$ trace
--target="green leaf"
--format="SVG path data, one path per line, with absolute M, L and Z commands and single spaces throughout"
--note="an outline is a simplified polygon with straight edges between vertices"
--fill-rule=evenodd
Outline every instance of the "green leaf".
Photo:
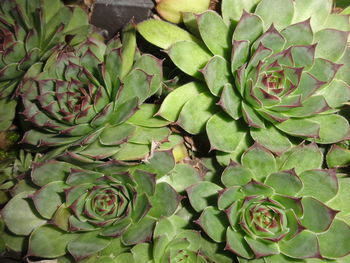
M 246 131 L 245 127 L 239 125 L 240 123 L 232 119 L 226 115 L 221 113 L 217 113 L 212 116 L 208 121 L 206 125 L 206 129 L 208 137 L 210 142 L 211 150 L 218 150 L 226 152 L 234 152 L 241 140 L 245 137 Z
M 140 69 L 134 69 L 128 73 L 124 79 L 124 85 L 122 89 L 120 90 L 120 94 L 118 98 L 118 103 L 123 103 L 127 101 L 132 99 L 137 98 L 139 99 L 139 103 L 141 103 L 148 98 L 150 91 L 150 84 L 149 77 L 145 72 Z
M 231 84 L 228 83 L 224 85 L 223 93 L 222 91 L 221 96 L 219 103 L 218 101 L 218 105 L 222 107 L 225 112 L 232 118 L 236 120 L 237 120 L 242 116 L 241 109 L 241 98 L 236 92 L 233 88 Z
M 322 90 L 318 93 L 323 95 L 327 102 L 330 107 L 335 108 L 339 108 L 343 106 L 344 104 L 350 100 L 350 88 L 348 84 L 341 80 L 334 79 L 330 85 L 322 89 Z
M 233 40 L 232 50 L 231 63 L 231 72 L 233 73 L 237 70 L 241 68 L 247 61 L 249 61 L 250 46 L 250 42 L 247 40 Z
M 252 181 L 242 187 L 242 192 L 247 196 L 257 196 L 259 195 L 267 197 L 265 196 L 271 196 L 275 193 L 274 189 L 267 185 L 263 184 L 263 183 L 252 180 Z
M 335 219 L 332 225 L 328 231 L 319 235 L 318 236 L 320 244 L 321 254 L 325 257 L 333 258 L 337 258 L 342 257 L 350 253 L 350 226 L 343 221 L 338 219 Z
M 208 236 L 216 242 L 222 242 L 225 240 L 225 236 L 226 228 L 228 225 L 227 219 L 225 213 L 215 208 L 210 206 L 205 208 L 197 222 L 202 228 Z
M 329 115 L 319 115 L 309 118 L 310 121 L 316 122 L 320 126 L 319 137 L 320 138 L 316 138 L 315 142 L 322 144 L 329 144 L 338 142 L 344 140 L 348 135 L 350 131 L 350 129 L 348 121 L 343 117 L 339 115 L 333 114 Z
M 53 181 L 64 181 L 66 178 L 72 167 L 72 165 L 68 163 L 51 160 L 34 166 L 32 172 L 32 179 L 35 184 L 39 186 L 43 186 Z
M 334 218 L 338 212 L 328 207 L 324 204 L 317 200 L 311 197 L 305 197 L 302 199 L 302 203 L 304 210 L 304 214 L 301 220 L 302 225 L 306 227 L 309 230 L 318 233 L 322 232 L 327 231 L 333 222 Z
M 171 45 L 179 41 L 185 41 L 200 42 L 195 37 L 186 31 L 170 23 L 159 20 L 151 19 L 142 22 L 137 25 L 137 29 L 142 36 L 148 41 L 157 46 L 164 49 L 168 49 Z
M 247 168 L 248 168 L 253 172 L 256 177 L 256 179 L 261 180 L 263 179 L 270 174 L 276 171 L 277 171 L 276 161 L 272 153 L 271 153 L 259 145 L 259 144 L 256 143 L 251 147 L 243 154 L 242 159 L 242 165 Z
M 212 56 L 206 49 L 196 43 L 188 41 L 179 41 L 170 46 L 167 52 L 169 56 L 175 65 L 181 70 L 187 74 L 197 78 L 202 79 L 202 76 L 199 71 L 206 65 Z M 190 56 L 187 54 L 191 54 Z
M 248 183 L 253 179 L 255 178 L 255 177 L 252 171 L 248 168 L 239 164 L 232 164 L 227 167 L 226 168 L 222 174 L 221 179 L 222 183 L 227 187 L 234 186 L 242 186 Z
M 206 83 L 209 89 L 213 95 L 218 96 L 220 96 L 219 95 L 223 89 L 225 84 L 228 83 L 232 82 L 229 67 L 230 67 L 228 63 L 223 57 L 219 56 L 215 55 L 217 56 L 212 57 L 201 72 L 203 73 Z
M 189 198 L 189 200 L 193 208 L 198 212 L 202 211 L 204 209 L 210 205 L 215 205 L 217 200 L 218 193 L 222 188 L 214 183 L 208 182 L 204 181 L 206 182 L 200 182 L 194 185 L 193 185 L 186 190 Z
M 218 207 L 220 210 L 224 210 L 231 206 L 232 205 L 236 205 L 232 203 L 236 202 L 234 201 L 240 200 L 244 198 L 244 196 L 241 191 L 241 188 L 238 186 L 232 186 L 234 187 L 225 188 L 224 191 L 220 192 L 218 200 Z M 230 223 L 233 225 L 234 225 L 232 222 Z
M 181 163 L 176 165 L 174 169 L 169 173 L 167 177 L 163 177 L 165 181 L 169 183 L 177 192 L 181 192 L 185 190 L 188 187 L 202 180 L 196 169 L 191 166 L 191 165 L 185 163 Z
M 170 122 L 159 117 L 155 117 L 159 107 L 157 105 L 153 104 L 149 104 L 143 103 L 139 108 L 139 110 L 126 122 L 145 127 L 154 127 L 154 128 L 158 127 L 162 127 L 168 125 Z
M 238 232 L 234 230 L 229 227 L 228 229 L 227 227 L 226 240 L 226 248 L 239 256 L 245 258 L 250 259 L 254 257 L 254 253 L 252 251 L 244 238 L 244 236 Z
M 287 115 L 291 117 L 302 118 L 308 117 L 325 111 L 329 109 L 329 104 L 328 106 L 327 102 L 323 96 L 319 95 L 313 95 L 315 96 L 311 96 L 303 101 L 303 105 L 302 106 L 291 109 L 285 113 Z
M 286 136 L 277 129 L 272 125 L 270 125 L 265 128 L 258 129 L 252 128 L 250 130 L 250 134 L 254 140 L 269 150 L 279 155 L 288 150 L 292 147 L 292 143 L 290 141 L 287 136 Z
M 311 120 L 311 118 L 305 119 L 292 119 L 292 118 L 280 123 L 275 124 L 276 127 L 282 131 L 288 134 L 293 136 L 302 137 L 315 138 L 319 136 L 320 130 L 320 126 L 318 122 L 314 121 Z
M 314 41 L 317 43 L 316 52 L 316 56 L 333 61 L 337 61 L 344 54 L 347 43 L 349 32 L 341 31 L 333 29 L 328 29 L 328 28 L 319 31 L 315 33 L 315 37 Z M 330 38 L 334 41 L 329 41 Z
M 245 239 L 248 244 L 252 250 L 255 255 L 264 256 L 268 256 L 280 253 L 278 245 L 277 246 L 276 242 L 271 242 L 265 241 L 265 242 L 260 239 L 254 239 L 248 236 L 245 236 Z
M 265 126 L 264 121 L 256 111 L 246 103 L 242 102 L 242 109 L 243 117 L 245 121 L 250 127 L 257 128 L 265 128 Z
M 304 171 L 312 169 L 316 169 L 321 168 L 323 161 L 323 155 L 321 151 L 315 143 L 311 143 L 307 145 L 304 144 L 294 147 L 289 151 L 285 152 L 283 155 L 278 158 L 279 170 L 295 169 L 296 173 L 299 174 Z
M 231 36 L 229 30 L 229 28 L 224 22 L 219 14 L 211 10 L 203 13 L 197 16 L 197 21 L 201 37 L 206 45 L 209 49 L 214 55 L 218 55 L 224 57 L 229 57 L 229 51 L 228 47 L 230 46 L 231 42 Z
M 5 222 L 10 231 L 18 235 L 28 235 L 36 228 L 46 223 L 46 221 L 38 216 L 35 212 L 35 208 L 27 197 L 32 192 L 22 192 L 11 199 L 2 210 L 2 215 Z
M 47 219 L 51 219 L 53 215 L 57 209 L 62 203 L 62 199 L 61 194 L 62 194 L 65 187 L 67 187 L 66 183 L 60 182 L 51 182 L 40 189 L 32 195 L 32 198 L 35 205 L 36 210 L 40 213 L 40 215 Z
M 308 196 L 313 197 L 323 202 L 327 202 L 333 198 L 337 195 L 339 186 L 338 185 L 338 180 L 334 171 L 330 170 L 308 170 L 300 174 L 300 177 L 303 182 L 304 186 L 303 190 L 300 194 L 300 196 Z
M 134 58 L 136 50 L 136 32 L 135 27 L 131 24 L 129 24 L 123 28 L 123 33 L 122 31 L 123 39 L 123 43 L 121 51 L 122 64 L 121 65 L 122 69 L 121 70 L 121 74 L 120 76 L 122 80 L 128 73 L 131 69 L 134 61 Z
M 289 256 L 293 258 L 300 258 L 298 259 L 307 258 L 318 257 L 320 253 L 319 250 L 319 246 L 317 236 L 313 233 L 306 230 L 302 231 L 302 232 L 292 239 L 288 241 L 282 242 L 280 242 L 280 251 L 287 256 Z
M 186 102 L 182 109 L 177 123 L 188 132 L 192 134 L 197 134 L 204 130 L 206 123 L 211 116 L 215 113 L 215 100 L 209 92 L 203 92 L 197 96 L 192 98 Z
M 292 25 L 290 25 L 281 31 L 281 33 L 286 39 L 287 40 L 286 47 L 290 46 L 301 45 L 308 45 L 312 44 L 313 38 L 313 34 L 312 29 L 310 24 L 310 20 L 306 20 Z
M 4 131 L 8 129 L 12 124 L 13 120 L 15 116 L 17 102 L 15 100 L 11 100 L 9 101 L 6 99 L 0 99 L 0 110 L 2 113 L 0 117 L 0 131 Z
M 144 158 L 147 157 L 150 152 L 150 145 L 139 144 L 129 143 L 124 143 L 121 147 L 120 149 L 113 147 L 113 148 L 116 152 L 112 157 L 117 160 L 129 161 L 132 160 L 139 160 Z
M 98 235 L 98 231 L 93 231 L 91 232 L 81 233 L 80 232 L 78 237 L 70 242 L 69 243 L 67 248 L 70 254 L 74 257 L 76 261 L 78 261 L 96 253 L 102 250 L 107 247 L 110 243 L 111 242 L 109 238 L 102 237 Z
M 229 25 L 231 22 L 231 20 L 236 21 L 238 21 L 241 17 L 243 13 L 243 10 L 250 12 L 253 8 L 260 0 L 248 0 L 244 1 L 238 0 L 223 0 L 221 6 L 222 15 L 225 23 Z
M 143 219 L 136 224 L 133 225 L 129 227 L 127 231 L 122 235 L 122 240 L 123 244 L 128 245 L 133 245 L 144 242 L 149 241 L 151 238 L 156 221 L 155 219 L 147 217 L 144 217 Z
M 65 255 L 67 252 L 67 246 L 71 241 L 77 237 L 77 234 L 68 233 L 60 230 L 52 226 L 48 225 L 45 225 L 38 228 L 34 231 L 30 237 L 29 241 L 28 256 L 32 256 L 48 258 L 56 258 Z
M 271 174 L 266 178 L 265 183 L 266 184 L 272 187 L 277 193 L 285 195 L 294 196 L 301 191 L 303 187 L 303 183 L 302 181 L 293 170 L 286 170 L 288 171 L 283 171 Z
M 346 221 L 347 219 L 346 217 L 350 215 L 350 207 L 348 204 L 347 200 L 349 200 L 350 196 L 350 190 L 349 192 L 350 186 L 350 177 L 340 177 L 342 178 L 338 178 L 339 186 L 339 188 L 337 196 L 327 203 L 331 208 L 336 209 L 340 211 L 337 215 L 338 218 L 344 218 Z
M 172 215 L 178 207 L 180 199 L 178 194 L 177 193 L 169 184 L 162 182 L 156 185 L 155 193 L 154 194 L 150 199 L 151 204 L 152 208 L 150 210 L 148 214 L 153 217 L 158 218 L 164 217 L 168 217 Z
M 181 110 L 185 103 L 192 98 L 196 97 L 202 92 L 206 91 L 206 87 L 202 84 L 198 82 L 190 82 L 173 90 L 164 100 L 157 114 L 169 121 L 175 122 L 178 118 Z
M 270 0 L 261 0 L 256 9 L 254 13 L 261 17 L 264 22 L 264 28 L 267 29 L 272 23 L 278 29 L 280 30 L 290 25 L 292 22 L 294 14 L 294 2 L 291 0 L 282 0 L 278 1 Z M 273 6 L 275 12 L 271 12 L 271 8 Z
M 260 17 L 256 15 L 247 13 L 243 13 L 243 14 L 240 20 L 235 29 L 233 36 L 233 40 L 243 40 L 248 41 L 252 44 L 263 32 L 263 24 L 264 24 Z
M 349 165 L 350 163 L 350 150 L 347 149 L 334 144 L 331 147 L 327 154 L 326 158 L 328 167 L 332 168 L 335 167 L 345 167 Z
M 103 129 L 102 133 L 99 136 L 99 141 L 102 145 L 107 146 L 116 146 L 122 143 L 127 139 L 128 139 L 135 133 L 136 127 L 132 125 L 126 123 L 122 123 L 124 124 L 118 125 L 108 126 L 107 128 Z
M 293 21 L 293 22 L 297 22 L 304 21 L 307 19 L 311 18 L 311 23 L 313 31 L 316 32 L 320 30 L 330 14 L 333 6 L 332 1 L 324 0 L 310 0 L 306 1 L 302 0 L 295 0 L 295 15 Z

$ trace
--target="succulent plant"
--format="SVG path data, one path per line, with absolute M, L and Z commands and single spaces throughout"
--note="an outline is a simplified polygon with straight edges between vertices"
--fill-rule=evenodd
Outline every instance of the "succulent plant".
M 229 257 L 217 252 L 218 247 L 215 243 L 205 240 L 200 234 L 200 232 L 190 229 L 186 229 L 188 226 L 188 220 L 178 215 L 174 215 L 168 218 L 161 219 L 157 224 L 154 231 L 153 244 L 143 243 L 139 244 L 133 247 L 130 252 L 125 252 L 119 255 L 114 259 L 114 263 L 121 263 L 125 262 L 136 263 L 175 263 L 179 262 L 194 263 L 227 263 L 234 262 Z
M 30 152 L 25 152 L 24 150 L 20 150 L 17 154 L 13 153 L 12 152 L 12 156 L 0 161 L 0 205 L 4 205 L 11 197 L 11 192 L 16 184 L 16 183 L 21 182 L 24 178 L 27 172 L 31 169 L 32 163 L 36 161 L 40 157 L 38 156 L 33 157 Z
M 226 250 L 231 251 L 239 257 L 240 262 L 288 262 L 292 261 L 303 262 L 318 262 L 317 259 L 328 260 L 337 259 L 350 254 L 350 228 L 348 218 L 350 214 L 350 206 L 343 203 L 349 196 L 349 178 L 336 175 L 335 170 L 320 169 L 323 159 L 322 153 L 314 143 L 307 145 L 303 144 L 293 148 L 276 159 L 270 151 L 256 143 L 242 155 L 241 164 L 233 162 L 225 169 L 221 177 L 224 187 L 210 182 L 201 182 L 193 185 L 186 190 L 191 204 L 196 211 L 202 212 L 197 222 L 209 237 L 217 242 L 226 242 Z
M 210 0 L 156 0 L 156 9 L 162 18 L 168 21 L 175 23 L 179 23 L 183 21 L 182 17 L 182 13 L 185 12 L 190 12 L 199 13 L 204 11 L 208 9 L 210 5 Z
M 89 27 L 87 14 L 80 8 L 69 8 L 64 6 L 60 0 L 3 0 L 0 7 L 0 109 L 4 114 L 1 120 L 0 129 L 5 130 L 10 126 L 14 117 L 16 102 L 13 100 L 14 92 L 18 85 L 25 75 L 29 77 L 38 73 L 38 62 L 45 61 L 54 50 L 61 48 L 68 43 L 72 45 L 78 44 L 86 37 Z
M 179 69 L 197 79 L 173 91 L 164 101 L 159 111 L 159 115 L 170 121 L 175 122 L 191 134 L 196 134 L 205 130 L 210 140 L 211 148 L 232 154 L 233 160 L 247 145 L 248 133 L 256 141 L 275 153 L 280 154 L 292 147 L 290 137 L 297 137 L 323 144 L 329 144 L 345 140 L 349 135 L 349 122 L 337 112 L 350 98 L 350 81 L 347 69 L 350 64 L 350 52 L 348 39 L 350 27 L 348 16 L 331 13 L 332 0 L 264 0 L 258 1 L 222 0 L 222 16 L 211 10 L 198 15 L 188 14 L 185 20 L 186 30 L 166 22 L 153 19 L 139 23 L 137 29 L 145 39 L 161 48 L 165 49 L 170 58 Z
M 23 116 L 29 125 L 21 143 L 37 146 L 39 151 L 52 149 L 50 157 L 60 154 L 68 148 L 69 158 L 74 158 L 85 161 L 110 157 L 121 160 L 131 160 L 149 158 L 153 149 L 157 147 L 159 142 L 166 140 L 170 133 L 169 129 L 165 127 L 169 122 L 157 117 L 152 116 L 159 110 L 155 104 L 141 103 L 161 89 L 162 76 L 161 61 L 150 55 L 141 55 L 136 48 L 135 31 L 130 24 L 124 31 L 122 44 L 119 38 L 114 38 L 106 45 L 98 39 L 91 37 L 76 47 L 73 51 L 69 49 L 54 53 L 48 60 L 41 74 L 24 82 L 21 95 L 24 107 Z
M 159 218 L 171 216 L 177 209 L 180 197 L 172 187 L 166 183 L 162 182 L 157 183 L 156 178 L 163 175 L 159 169 L 164 169 L 168 152 L 156 152 L 154 156 L 155 162 L 162 161 L 162 165 L 153 163 L 136 165 L 124 164 L 115 161 L 111 161 L 88 169 L 76 166 L 62 161 L 52 160 L 41 163 L 36 163 L 31 173 L 31 179 L 35 186 L 35 190 L 17 189 L 14 196 L 1 211 L 5 223 L 11 237 L 29 237 L 27 256 L 54 258 L 63 256 L 68 252 L 78 261 L 95 254 L 106 248 L 114 239 L 118 239 L 125 245 L 131 245 L 151 240 L 155 224 Z M 11 246 L 11 238 L 2 237 L 7 245 Z M 158 172 L 152 173 L 148 171 L 158 168 Z

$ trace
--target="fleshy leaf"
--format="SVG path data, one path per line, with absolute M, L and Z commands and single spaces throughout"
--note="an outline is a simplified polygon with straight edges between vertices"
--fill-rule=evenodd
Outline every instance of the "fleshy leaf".
M 289 139 L 285 136 L 278 130 L 272 125 L 269 126 L 263 129 L 253 129 L 255 128 L 250 129 L 250 134 L 254 140 L 266 148 L 275 153 L 279 155 L 286 151 L 290 149 L 292 145 Z
M 289 151 L 285 152 L 278 160 L 279 166 L 280 166 L 280 170 L 295 169 L 296 173 L 299 174 L 304 171 L 312 169 L 316 169 L 321 168 L 323 161 L 323 155 L 321 151 L 315 143 L 311 143 L 307 145 L 303 144 L 296 147 L 294 147 Z
M 265 149 L 258 144 L 256 143 L 251 147 L 243 154 L 242 159 L 242 165 L 252 170 L 256 177 L 256 179 L 260 180 L 263 179 L 270 174 L 276 171 L 277 167 L 276 166 L 276 161 L 273 155 Z
M 139 32 L 146 40 L 159 47 L 165 49 L 169 48 L 171 45 L 179 41 L 198 41 L 197 39 L 186 31 L 170 23 L 159 20 L 150 19 L 140 23 L 137 25 L 137 29 Z
M 235 186 L 242 186 L 246 184 L 252 180 L 250 179 L 254 179 L 255 177 L 252 171 L 248 168 L 244 166 L 242 166 L 238 164 L 232 164 L 227 167 L 226 168 L 222 174 L 221 179 L 223 183 L 226 187 Z
M 280 243 L 280 249 L 282 253 L 293 258 L 300 258 L 298 259 L 307 258 L 311 258 L 318 257 L 320 256 L 319 245 L 317 237 L 314 233 L 304 230 L 306 231 L 303 231 L 298 235 L 292 239 L 288 241 Z
M 303 190 L 300 194 L 300 196 L 308 196 L 313 197 L 323 202 L 327 202 L 337 195 L 339 187 L 338 180 L 334 171 L 330 170 L 309 170 L 305 171 L 299 175 L 303 182 L 304 186 Z
M 69 243 L 67 248 L 71 255 L 78 261 L 98 252 L 107 247 L 110 243 L 111 242 L 109 238 L 98 236 L 98 233 L 95 231 L 92 232 L 88 232 L 79 234 L 79 235 L 80 236 L 73 240 Z
M 28 235 L 36 228 L 44 224 L 47 221 L 37 216 L 34 211 L 35 211 L 27 197 L 29 193 L 27 192 L 22 192 L 11 199 L 2 210 L 2 215 L 5 222 L 10 231 L 18 235 Z
M 309 118 L 310 121 L 316 122 L 320 126 L 319 137 L 320 138 L 316 138 L 315 142 L 322 144 L 329 144 L 338 142 L 344 140 L 348 135 L 350 131 L 350 129 L 348 121 L 343 117 L 339 115 L 333 114 L 331 115 L 319 115 Z
M 258 5 L 255 11 L 255 13 L 261 17 L 264 22 L 265 29 L 269 27 L 272 23 L 278 29 L 282 29 L 291 24 L 294 14 L 294 5 L 293 1 L 289 0 L 283 0 L 277 2 L 273 0 L 262 0 Z M 275 12 L 271 12 L 271 6 L 275 7 L 274 8 Z
M 210 206 L 205 208 L 197 222 L 202 228 L 208 236 L 214 240 L 216 242 L 223 242 L 225 239 L 226 226 L 228 223 L 225 214 L 219 210 L 215 208 Z
M 301 222 L 305 227 L 311 231 L 318 233 L 323 232 L 329 229 L 329 228 L 333 222 L 334 218 L 338 212 L 328 207 L 324 204 L 317 200 L 311 197 L 306 197 L 302 199 L 302 204 L 304 208 L 304 214 Z
M 171 216 L 174 213 L 178 206 L 180 198 L 176 191 L 169 185 L 166 183 L 162 182 L 157 184 L 156 187 L 154 195 L 151 198 L 151 203 L 152 207 L 148 214 L 151 216 L 156 218 L 167 217 Z
M 326 257 L 333 258 L 337 258 L 342 257 L 350 253 L 350 228 L 348 224 L 341 220 L 335 219 L 331 227 L 327 232 L 323 233 L 318 236 L 320 244 L 321 254 Z
M 266 178 L 265 183 L 266 184 L 272 187 L 277 193 L 285 195 L 294 196 L 303 188 L 303 183 L 293 170 L 286 170 L 288 171 L 283 171 L 271 174 Z
M 226 245 L 225 249 L 230 251 L 240 256 L 248 259 L 253 258 L 254 254 L 250 248 L 245 240 L 243 235 L 238 232 L 233 230 L 229 227 L 227 230 L 226 239 Z
M 231 79 L 230 74 L 229 65 L 225 59 L 223 57 L 219 56 L 213 56 L 202 70 L 206 83 L 209 89 L 213 95 L 218 96 L 221 92 L 224 87 L 225 84 L 228 83 L 232 82 Z
M 211 147 L 211 150 L 218 150 L 226 152 L 233 152 L 236 148 L 243 137 L 244 139 L 245 132 L 243 128 L 239 125 L 240 123 L 236 121 L 229 118 L 228 116 L 221 113 L 222 114 L 216 114 L 211 117 L 208 121 L 206 126 L 206 130 L 208 135 Z M 222 132 L 218 133 L 219 129 Z
M 209 182 L 201 182 L 194 185 L 193 185 L 186 190 L 191 204 L 194 209 L 198 212 L 202 211 L 202 210 L 211 205 L 214 205 L 216 202 L 215 198 L 220 190 L 221 190 L 221 187 L 213 183 Z
M 248 0 L 244 1 L 236 0 L 223 0 L 221 8 L 222 14 L 224 21 L 226 24 L 230 24 L 231 20 L 236 21 L 237 21 L 241 18 L 242 14 L 244 11 L 242 10 L 247 10 L 245 11 L 250 12 L 255 5 L 260 1 L 258 0 Z
M 203 78 L 199 72 L 207 63 L 211 58 L 210 53 L 205 49 L 196 43 L 187 41 L 179 41 L 169 47 L 167 51 L 168 55 L 177 67 L 187 74 L 200 79 Z M 193 54 L 189 57 L 188 54 Z
M 219 14 L 213 11 L 207 11 L 197 16 L 197 20 L 200 34 L 204 42 L 211 52 L 215 55 L 219 55 L 224 57 L 228 57 L 228 49 L 231 41 L 229 33 L 229 28 L 224 22 Z
M 196 134 L 200 132 L 205 128 L 205 124 L 215 111 L 215 102 L 212 97 L 212 95 L 207 92 L 203 92 L 197 96 L 192 98 L 186 102 L 181 111 L 178 121 L 179 125 L 185 129 L 188 132 L 192 134 Z
M 173 90 L 164 100 L 157 114 L 169 121 L 175 122 L 178 118 L 181 110 L 185 103 L 190 99 L 195 97 L 206 90 L 206 87 L 202 84 L 198 82 L 190 82 Z
M 349 165 L 350 163 L 350 150 L 346 149 L 335 144 L 331 146 L 331 147 L 327 154 L 326 158 L 328 167 L 332 168 L 335 167 L 345 167 Z
M 31 256 L 41 257 L 48 258 L 56 258 L 62 256 L 66 254 L 67 247 L 68 243 L 77 237 L 77 235 L 73 233 L 68 233 L 55 228 L 54 226 L 45 225 L 40 227 L 33 231 L 32 235 L 30 237 L 29 242 L 28 255 Z

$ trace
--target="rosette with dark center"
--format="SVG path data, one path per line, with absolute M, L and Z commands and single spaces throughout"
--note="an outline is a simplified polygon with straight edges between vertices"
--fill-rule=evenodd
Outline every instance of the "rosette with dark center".
M 123 45 L 118 37 L 113 39 L 107 44 L 97 38 L 90 37 L 73 50 L 69 49 L 54 53 L 45 64 L 44 71 L 34 78 L 29 79 L 24 82 L 21 93 L 24 108 L 23 113 L 26 132 L 21 143 L 35 146 L 38 151 L 51 151 L 54 156 L 67 152 L 69 157 L 85 161 L 110 157 L 121 160 L 137 160 L 145 158 L 149 155 L 151 142 L 160 142 L 166 140 L 171 131 L 165 127 L 169 122 L 153 116 L 157 111 L 157 105 L 142 103 L 161 88 L 162 71 L 161 61 L 150 55 L 145 54 L 141 55 L 137 52 L 135 31 L 130 25 L 123 30 Z
M 347 13 L 338 14 L 332 13 L 332 0 L 258 0 L 249 2 L 238 0 L 223 0 L 221 14 L 209 10 L 200 14 L 184 13 L 185 30 L 163 21 L 151 20 L 141 22 L 138 26 L 138 30 L 145 39 L 165 50 L 175 65 L 185 73 L 193 77 L 193 81 L 178 88 L 166 96 L 158 114 L 166 119 L 175 122 L 191 134 L 197 134 L 205 131 L 208 135 L 212 150 L 218 150 L 227 154 L 227 159 L 235 159 L 248 147 L 250 137 L 278 155 L 292 147 L 291 137 L 296 137 L 323 144 L 331 144 L 348 138 L 350 130 L 348 120 L 338 113 L 350 99 L 350 79 L 347 70 L 350 64 L 349 35 L 350 25 Z M 175 104 L 180 96 L 182 103 Z M 271 12 L 271 7 L 279 12 Z
M 45 258 L 57 258 L 69 254 L 79 261 L 93 255 L 97 255 L 109 246 L 114 247 L 116 243 L 125 246 L 130 246 L 151 240 L 156 223 L 161 218 L 165 219 L 175 212 L 181 199 L 175 190 L 168 183 L 156 181 L 156 174 L 146 171 L 152 169 L 162 177 L 163 173 L 152 167 L 152 159 L 149 164 L 137 165 L 123 165 L 115 161 L 104 163 L 87 169 L 64 162 L 53 160 L 41 163 L 35 163 L 31 173 L 31 177 L 34 188 L 29 191 L 20 192 L 9 201 L 2 211 L 2 215 L 7 228 L 11 231 L 9 239 L 24 236 L 30 240 L 27 255 Z M 163 161 L 162 166 L 169 156 L 166 152 L 154 152 L 155 159 Z M 5 238 L 6 243 L 10 240 Z M 17 215 L 20 209 L 21 214 Z
M 191 205 L 197 212 L 201 212 L 200 217 L 195 221 L 212 240 L 219 243 L 225 243 L 225 249 L 237 255 L 240 263 L 260 261 L 270 263 L 297 261 L 308 263 L 342 258 L 350 253 L 349 241 L 350 235 L 350 227 L 346 220 L 350 210 L 342 204 L 348 181 L 345 177 L 337 177 L 335 170 L 320 169 L 323 162 L 323 155 L 315 144 L 303 145 L 293 148 L 288 152 L 277 158 L 260 145 L 255 144 L 243 154 L 241 164 L 233 162 L 222 173 L 221 180 L 225 187 L 223 188 L 211 182 L 199 182 L 186 189 Z M 286 170 L 290 166 L 295 167 Z
M 19 84 L 23 79 L 37 75 L 41 70 L 41 62 L 45 62 L 50 55 L 57 50 L 61 49 L 68 44 L 73 46 L 78 44 L 85 39 L 90 27 L 88 23 L 88 17 L 84 10 L 78 7 L 72 8 L 64 6 L 62 2 L 58 0 L 2 0 L 0 8 L 0 111 L 7 115 L 1 119 L 0 129 L 6 129 L 12 122 L 14 115 L 14 111 L 16 104 L 14 100 L 15 95 L 14 91 L 18 88 L 21 89 Z

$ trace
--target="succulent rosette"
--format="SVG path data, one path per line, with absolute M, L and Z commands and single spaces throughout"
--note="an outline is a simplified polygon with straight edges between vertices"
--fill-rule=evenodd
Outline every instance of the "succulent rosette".
M 323 156 L 316 144 L 302 145 L 293 148 L 284 154 L 277 158 L 268 150 L 256 143 L 243 154 L 241 164 L 233 162 L 225 169 L 221 177 L 224 187 L 210 182 L 201 182 L 193 185 L 187 189 L 190 202 L 193 208 L 201 214 L 197 222 L 208 236 L 215 241 L 226 243 L 226 250 L 230 251 L 239 257 L 240 262 L 324 262 L 324 260 L 337 260 L 350 254 L 350 228 L 348 219 L 350 208 L 344 201 L 349 197 L 349 178 L 336 174 L 335 170 L 321 169 Z
M 159 111 L 159 115 L 178 124 L 191 134 L 196 134 L 205 130 L 210 140 L 211 148 L 225 152 L 235 154 L 246 147 L 245 139 L 250 135 L 254 140 L 275 153 L 279 154 L 291 148 L 290 137 L 297 137 L 323 144 L 329 144 L 345 140 L 349 134 L 349 122 L 336 112 L 350 99 L 350 81 L 348 72 L 350 53 L 348 43 L 350 26 L 348 16 L 331 13 L 333 3 L 329 0 L 272 0 L 250 1 L 222 0 L 222 16 L 212 10 L 199 14 L 186 13 L 184 19 L 186 30 L 163 21 L 153 20 L 144 21 L 138 25 L 138 30 L 145 39 L 158 46 L 165 49 L 170 58 L 179 69 L 197 79 L 173 91 L 164 101 Z M 182 102 L 174 104 L 177 99 Z
M 203 238 L 200 234 L 200 232 L 190 229 L 186 229 L 188 226 L 188 220 L 182 216 L 183 212 L 180 210 L 177 214 L 167 218 L 161 219 L 157 224 L 154 231 L 153 244 L 144 243 L 138 244 L 132 248 L 130 252 L 124 252 L 117 256 L 114 260 L 115 263 L 121 263 L 125 262 L 136 263 L 175 263 L 179 262 L 194 263 L 229 263 L 233 262 L 231 258 L 224 254 L 218 253 L 218 245 Z
M 22 113 L 27 124 L 22 143 L 37 146 L 39 150 L 46 151 L 51 150 L 51 157 L 62 153 L 68 148 L 68 157 L 86 161 L 110 157 L 121 160 L 134 160 L 149 157 L 151 150 L 157 147 L 157 143 L 166 139 L 170 133 L 169 129 L 165 127 L 169 122 L 154 116 L 158 109 L 154 104 L 141 103 L 161 89 L 162 74 L 161 61 L 150 55 L 141 55 L 136 48 L 135 30 L 130 25 L 124 29 L 123 43 L 117 38 L 112 39 L 107 45 L 97 38 L 89 38 L 75 48 L 54 53 L 48 60 L 44 67 L 44 71 L 37 76 L 26 81 L 23 86 L 21 95 L 24 109 Z
M 163 176 L 165 159 L 169 156 L 167 152 L 156 152 L 154 158 L 163 162 L 162 171 L 157 170 L 152 160 L 146 165 L 123 165 L 115 161 L 111 161 L 90 169 L 79 167 L 65 162 L 54 160 L 35 164 L 31 174 L 31 179 L 36 189 L 17 189 L 13 197 L 2 210 L 2 215 L 7 228 L 7 236 L 3 237 L 7 246 L 11 248 L 11 239 L 29 237 L 27 256 L 34 256 L 46 258 L 55 258 L 63 256 L 68 253 L 78 261 L 93 255 L 108 247 L 114 239 L 118 239 L 127 246 L 151 240 L 154 227 L 159 218 L 171 216 L 176 210 L 181 198 L 169 184 L 162 182 L 157 183 L 156 177 Z M 156 172 L 150 173 L 151 168 Z
M 29 76 L 37 74 L 40 69 L 38 62 L 46 60 L 53 51 L 60 48 L 66 44 L 76 45 L 84 39 L 89 30 L 88 17 L 84 10 L 80 8 L 71 8 L 64 6 L 60 0 L 2 0 L 0 8 L 0 110 L 4 113 L 3 120 L 0 125 L 0 130 L 5 130 L 11 125 L 15 112 L 16 102 L 10 98 L 25 75 Z

